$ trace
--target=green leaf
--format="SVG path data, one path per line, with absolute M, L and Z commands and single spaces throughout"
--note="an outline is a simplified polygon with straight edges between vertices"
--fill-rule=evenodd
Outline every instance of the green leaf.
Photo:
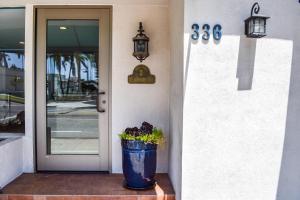
M 142 134 L 138 136 L 135 136 L 127 134 L 124 132 L 120 134 L 119 133 L 119 137 L 123 140 L 134 140 L 141 141 L 145 143 L 158 144 L 160 144 L 164 142 L 164 138 L 163 133 L 161 129 L 154 128 L 151 134 Z

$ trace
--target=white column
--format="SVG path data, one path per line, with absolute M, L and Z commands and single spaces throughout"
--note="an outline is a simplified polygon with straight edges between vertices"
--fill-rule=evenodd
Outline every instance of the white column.
M 23 172 L 34 172 L 34 140 L 35 124 L 34 107 L 35 103 L 34 98 L 34 9 L 32 4 L 26 5 L 25 20 L 25 135 L 23 138 Z

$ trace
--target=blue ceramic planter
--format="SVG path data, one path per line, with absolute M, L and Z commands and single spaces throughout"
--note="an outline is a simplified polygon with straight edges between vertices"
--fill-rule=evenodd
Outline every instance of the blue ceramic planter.
M 125 187 L 132 189 L 148 189 L 152 188 L 156 184 L 154 179 L 156 171 L 156 156 L 157 144 L 146 144 L 140 141 L 134 141 L 122 140 L 122 146 L 123 172 L 125 179 Z

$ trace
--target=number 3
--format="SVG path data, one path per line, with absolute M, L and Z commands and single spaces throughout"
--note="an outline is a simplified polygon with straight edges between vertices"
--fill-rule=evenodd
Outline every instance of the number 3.
M 203 33 L 202 39 L 207 41 L 208 39 L 209 41 L 210 35 L 209 31 L 210 29 L 210 25 L 206 24 L 204 24 L 202 28 L 204 31 L 204 35 Z
M 191 37 L 193 40 L 198 40 L 199 38 L 199 28 L 200 28 L 198 24 L 193 24 L 192 26 L 192 30 L 195 32 L 191 35 Z

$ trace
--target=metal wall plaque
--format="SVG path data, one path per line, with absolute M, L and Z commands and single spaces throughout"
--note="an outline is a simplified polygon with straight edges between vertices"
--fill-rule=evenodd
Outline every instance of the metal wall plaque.
M 134 69 L 132 74 L 128 76 L 128 83 L 133 84 L 154 84 L 155 82 L 155 75 L 152 75 L 150 72 L 149 68 L 145 65 L 140 64 L 142 65 L 137 65 Z

